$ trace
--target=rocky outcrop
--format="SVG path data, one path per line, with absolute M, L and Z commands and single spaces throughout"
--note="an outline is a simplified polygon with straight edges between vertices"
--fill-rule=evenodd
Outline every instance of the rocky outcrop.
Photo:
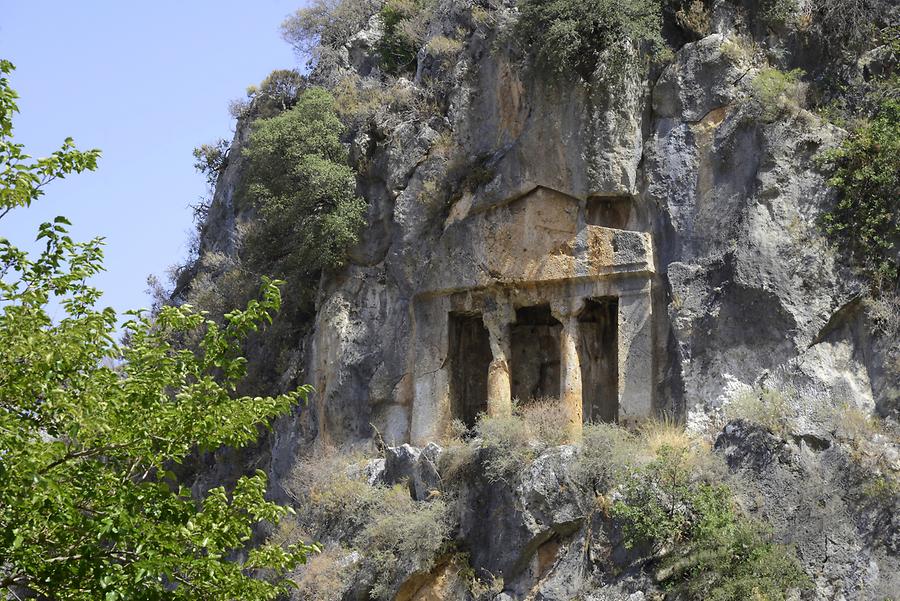
M 435 599 L 467 601 L 471 599 L 565 601 L 572 599 L 635 601 L 662 598 L 656 559 L 641 549 L 628 550 L 621 544 L 620 525 L 608 510 L 601 509 L 593 495 L 579 486 L 576 476 L 579 447 L 568 445 L 547 449 L 509 480 L 489 480 L 479 466 L 486 458 L 476 455 L 473 465 L 450 484 L 437 481 L 432 493 L 450 495 L 452 519 L 456 526 L 445 556 L 430 570 L 409 569 L 408 579 L 397 583 L 397 599 Z M 729 423 L 718 436 L 710 462 L 726 464 L 726 480 L 743 512 L 771 526 L 775 541 L 793 546 L 804 570 L 812 577 L 813 587 L 802 598 L 813 600 L 860 600 L 890 598 L 900 586 L 900 496 L 865 492 L 874 475 L 854 457 L 855 449 L 835 437 L 802 437 L 784 439 L 744 420 Z M 421 465 L 439 465 L 442 449 L 435 444 L 422 449 L 407 445 L 386 448 L 384 465 L 373 459 L 364 470 L 373 486 L 408 482 L 411 495 L 419 495 L 422 482 Z M 883 440 L 878 448 L 896 463 L 900 461 L 900 447 Z M 343 598 L 364 598 L 364 589 Z
M 745 421 L 737 421 L 728 425 L 716 441 L 716 449 L 726 460 L 733 477 L 732 482 L 748 511 L 772 527 L 779 540 L 796 546 L 799 557 L 814 580 L 817 597 L 824 599 L 889 599 L 900 587 L 900 499 L 895 495 L 874 494 L 870 487 L 873 474 L 860 466 L 852 457 L 853 451 L 829 438 L 809 437 L 785 440 Z M 898 448 L 886 450 L 897 458 Z
M 505 582 L 512 583 L 526 572 L 531 573 L 536 566 L 530 565 L 543 547 L 544 563 L 548 549 L 559 544 L 547 546 L 551 541 L 567 539 L 582 526 L 586 513 L 579 492 L 569 472 L 575 453 L 574 447 L 560 447 L 542 455 L 531 465 L 526 467 L 519 482 L 513 486 L 503 480 L 493 482 L 481 476 L 476 476 L 466 481 L 461 490 L 457 504 L 460 518 L 459 538 L 470 554 L 471 564 L 479 574 L 503 577 Z M 545 569 L 545 565 L 537 567 L 539 572 Z
M 416 323 L 416 297 L 453 280 L 469 266 L 483 266 L 484 282 L 503 282 L 504 248 L 479 244 L 475 232 L 458 227 L 470 216 L 543 186 L 585 203 L 600 198 L 627 198 L 628 208 L 618 227 L 651 234 L 656 274 L 653 284 L 653 342 L 649 349 L 652 408 L 689 414 L 698 428 L 739 390 L 786 381 L 821 400 L 840 396 L 840 401 L 873 409 L 883 389 L 864 322 L 840 340 L 823 336 L 863 292 L 863 284 L 848 273 L 815 224 L 832 199 L 813 157 L 842 138 L 843 132 L 798 107 L 769 122 L 762 118 L 750 84 L 760 69 L 759 61 L 734 49 L 739 32 L 723 17 L 715 33 L 682 47 L 655 80 L 598 73 L 593 81 L 559 81 L 531 70 L 512 50 L 481 29 L 472 34 L 451 73 L 431 71 L 430 76 L 449 78 L 448 110 L 443 118 L 377 122 L 378 136 L 360 132 L 354 142 L 365 147 L 360 186 L 370 203 L 371 227 L 360 250 L 360 261 L 325 286 L 308 363 L 310 378 L 317 387 L 321 427 L 337 440 L 365 436 L 370 420 L 392 441 L 409 440 L 417 425 L 418 360 L 426 373 L 446 362 L 439 349 L 415 345 L 427 326 Z M 481 179 L 462 183 L 446 179 L 452 163 L 465 165 Z M 457 195 L 433 194 L 428 190 L 462 185 Z M 514 13 L 499 11 L 497 19 L 514 19 Z

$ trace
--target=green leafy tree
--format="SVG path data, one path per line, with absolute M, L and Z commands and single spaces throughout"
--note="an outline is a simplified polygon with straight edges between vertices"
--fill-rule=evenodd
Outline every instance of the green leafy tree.
M 256 120 L 245 154 L 249 161 L 246 178 L 248 196 L 258 211 L 258 220 L 245 241 L 245 251 L 254 270 L 284 278 L 301 293 L 310 294 L 321 270 L 339 267 L 344 263 L 349 248 L 357 242 L 360 229 L 364 223 L 365 202 L 356 194 L 355 174 L 347 164 L 347 152 L 340 140 L 343 127 L 335 112 L 333 97 L 322 88 L 310 88 L 300 95 L 295 106 L 274 118 Z
M 0 589 L 4 597 L 115 601 L 121 599 L 273 600 L 286 589 L 283 575 L 316 548 L 303 544 L 287 548 L 271 543 L 249 549 L 253 525 L 261 520 L 276 522 L 289 510 L 265 499 L 266 479 L 262 472 L 241 478 L 231 492 L 217 487 L 198 499 L 177 483 L 170 469 L 197 448 L 240 447 L 257 439 L 259 428 L 307 397 L 308 386 L 274 398 L 238 398 L 233 392 L 246 367 L 238 351 L 241 340 L 280 308 L 279 281 L 265 281 L 260 298 L 227 315 L 222 326 L 187 307 L 164 306 L 154 318 L 143 312 L 132 313 L 124 328 L 128 344 L 115 342 L 117 317 L 113 309 L 96 307 L 101 293 L 87 282 L 102 269 L 102 239 L 76 243 L 67 233 L 68 221 L 60 217 L 39 227 L 38 238 L 44 248 L 34 257 L 0 238 L 0 436 Z M 5 77 L 14 67 L 5 60 L 0 65 L 0 215 L 34 202 L 48 181 L 95 167 L 99 151 L 77 151 L 70 140 L 50 158 L 31 160 L 12 139 L 16 95 Z M 201 341 L 196 351 L 180 348 L 171 341 L 186 332 L 198 332 Z M 64 315 L 58 322 L 50 318 L 49 306 L 60 307 Z

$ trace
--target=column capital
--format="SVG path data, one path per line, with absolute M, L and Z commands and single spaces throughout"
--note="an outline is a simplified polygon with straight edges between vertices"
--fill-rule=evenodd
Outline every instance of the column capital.
M 552 316 L 564 325 L 571 319 L 575 318 L 581 313 L 585 306 L 586 301 L 583 297 L 560 299 L 552 301 L 550 307 Z
M 485 325 L 491 332 L 492 329 L 504 329 L 510 324 L 515 322 L 516 316 L 515 309 L 511 303 L 507 301 L 490 299 L 486 304 L 482 319 Z

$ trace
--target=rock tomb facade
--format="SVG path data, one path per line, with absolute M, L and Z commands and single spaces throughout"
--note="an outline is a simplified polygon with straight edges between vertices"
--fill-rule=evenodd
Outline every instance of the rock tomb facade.
M 471 208 L 466 216 L 455 221 L 451 215 L 439 249 L 424 270 L 424 284 L 413 300 L 413 395 L 410 438 L 415 445 L 439 438 L 453 418 L 472 426 L 481 412 L 493 417 L 511 414 L 514 402 L 524 403 L 536 398 L 557 398 L 564 408 L 570 438 L 578 439 L 584 421 L 634 422 L 651 415 L 653 404 L 653 343 L 651 284 L 654 272 L 651 234 L 620 229 L 626 221 L 631 199 L 618 197 L 581 199 L 540 185 L 522 194 L 484 208 Z

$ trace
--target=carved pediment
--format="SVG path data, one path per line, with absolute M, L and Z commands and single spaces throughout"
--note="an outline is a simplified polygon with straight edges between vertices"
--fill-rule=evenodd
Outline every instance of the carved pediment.
M 576 278 L 592 278 L 615 274 L 653 272 L 650 234 L 585 224 L 584 201 L 572 196 L 542 187 L 537 187 L 527 193 L 470 214 L 447 227 L 435 257 L 428 269 L 423 288 L 426 294 L 483 287 L 499 284 L 521 284 L 558 281 Z

